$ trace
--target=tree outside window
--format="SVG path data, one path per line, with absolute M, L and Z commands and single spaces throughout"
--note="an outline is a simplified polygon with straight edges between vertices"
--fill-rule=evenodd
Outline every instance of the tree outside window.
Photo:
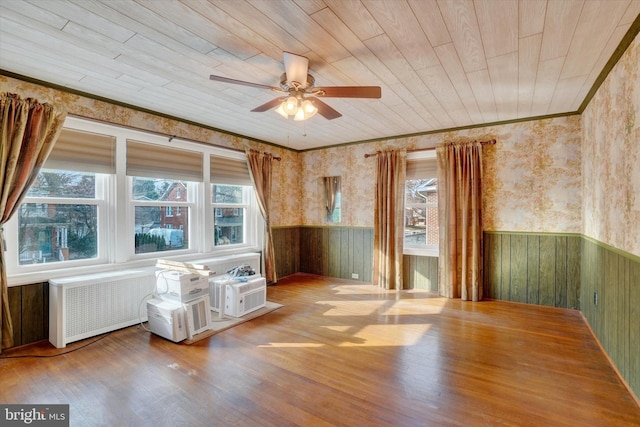
M 18 211 L 18 244 L 20 265 L 39 263 L 59 262 L 95 258 L 98 252 L 98 207 L 96 197 L 96 174 L 81 172 L 43 169 L 41 170 Z

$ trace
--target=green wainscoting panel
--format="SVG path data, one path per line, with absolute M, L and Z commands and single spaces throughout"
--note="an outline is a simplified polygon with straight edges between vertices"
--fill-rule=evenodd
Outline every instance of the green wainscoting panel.
M 579 292 L 580 282 L 581 255 L 580 250 L 581 236 L 575 235 L 493 232 L 484 232 L 484 269 L 485 295 L 490 298 L 525 303 L 576 309 L 580 308 Z
M 19 346 L 47 339 L 49 326 L 49 299 L 48 282 L 11 287 L 8 290 L 8 297 L 13 327 L 13 332 L 14 346 Z
M 438 258 L 436 257 L 409 255 L 403 255 L 403 284 L 405 289 L 422 289 L 435 292 L 438 292 Z
M 582 312 L 597 338 L 624 379 L 637 396 L 640 396 L 640 258 L 623 252 L 588 238 L 584 238 L 581 247 L 582 259 L 580 300 Z
M 14 346 L 23 345 L 21 323 L 22 325 L 22 299 L 21 301 L 22 291 L 21 286 L 8 287 L 8 299 L 10 314 L 12 320 L 13 330 L 13 336 Z M 23 313 L 28 316 L 30 313 Z
M 557 239 L 553 236 L 539 236 L 539 243 L 540 261 L 538 266 L 531 266 L 532 271 L 538 270 L 540 284 L 537 301 L 531 301 L 531 303 L 554 307 L 556 298 L 555 299 L 556 261 L 556 251 L 555 244 Z
M 640 397 L 640 261 L 630 261 L 629 288 L 629 344 L 628 373 L 625 378 L 634 392 L 636 396 Z
M 373 242 L 373 229 L 369 228 L 349 227 L 306 227 L 300 227 L 300 247 L 299 258 L 300 272 L 322 275 L 347 279 L 353 279 L 353 274 L 357 274 L 360 281 L 367 282 L 372 282 Z
M 300 227 L 284 227 L 272 228 L 274 248 L 276 271 L 278 277 L 284 277 L 296 273 L 300 271 Z

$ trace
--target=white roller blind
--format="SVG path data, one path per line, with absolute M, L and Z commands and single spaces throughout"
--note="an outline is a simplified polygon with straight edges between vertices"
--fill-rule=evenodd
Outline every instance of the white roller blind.
M 201 153 L 130 140 L 127 140 L 127 168 L 126 172 L 128 176 L 134 176 L 156 178 L 165 178 L 169 179 L 203 182 L 203 154 Z
M 63 129 L 51 152 L 44 165 L 44 168 L 51 169 L 57 169 L 111 174 L 115 174 L 115 148 L 116 140 L 114 136 L 93 133 L 69 129 Z
M 432 178 L 437 178 L 437 158 L 423 158 L 421 159 L 407 159 L 406 172 L 406 179 L 409 180 Z
M 210 156 L 210 175 L 212 183 L 220 184 L 241 185 L 252 185 L 247 162 L 246 160 L 240 160 L 227 158 L 216 156 Z

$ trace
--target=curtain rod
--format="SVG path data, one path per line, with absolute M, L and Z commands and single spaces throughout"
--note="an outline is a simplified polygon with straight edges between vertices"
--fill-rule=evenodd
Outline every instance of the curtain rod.
M 69 113 L 68 116 L 88 121 L 96 122 L 118 127 L 151 134 L 168 138 L 168 142 L 172 142 L 176 138 L 187 142 L 194 143 L 227 150 L 244 153 L 245 149 L 238 148 L 221 145 L 204 141 L 176 135 L 171 135 L 158 131 L 150 130 L 143 128 L 128 125 L 118 124 L 99 119 L 86 117 L 71 113 Z M 273 156 L 273 159 L 280 161 L 281 157 Z
M 436 150 L 436 147 L 430 147 L 428 148 L 410 149 L 406 152 L 410 152 L 431 151 Z M 494 145 L 496 142 L 495 138 L 490 140 L 483 141 L 479 141 L 481 145 Z M 367 158 L 376 156 L 381 153 L 381 151 L 377 151 L 373 153 L 368 153 L 364 155 L 364 158 Z M 444 145 L 451 144 L 446 142 L 442 145 Z M 471 141 L 474 142 L 476 141 Z

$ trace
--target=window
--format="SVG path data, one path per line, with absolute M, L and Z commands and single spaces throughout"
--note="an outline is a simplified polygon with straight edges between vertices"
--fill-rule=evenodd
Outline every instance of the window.
M 189 187 L 195 187 L 196 183 L 164 179 L 133 177 L 131 181 L 132 189 L 132 203 L 134 211 L 134 231 L 135 235 L 134 244 L 136 254 L 177 250 L 189 249 L 189 234 L 185 235 L 184 230 L 189 230 L 189 209 L 195 207 L 193 203 L 189 204 L 188 197 L 186 203 L 177 201 L 175 196 L 177 187 L 186 194 Z M 174 208 L 187 213 L 185 215 L 173 216 Z M 176 203 L 182 203 L 178 207 Z
M 99 241 L 104 238 L 99 232 L 98 219 L 104 211 L 104 202 L 101 182 L 105 179 L 98 174 L 63 170 L 42 169 L 17 212 L 18 230 L 18 263 L 23 266 L 28 265 L 92 259 L 99 258 Z
M 407 162 L 407 178 L 405 182 L 405 214 L 404 253 L 414 255 L 437 256 L 439 240 L 438 217 L 437 168 L 436 159 L 432 156 L 436 153 L 412 153 L 416 157 L 408 157 Z
M 53 149 L 12 220 L 7 226 L 17 241 L 17 252 L 7 253 L 7 271 L 11 273 L 19 269 L 26 271 L 43 271 L 52 268 L 67 268 L 69 264 L 76 265 L 102 263 L 106 258 L 106 219 L 107 215 L 106 188 L 109 184 L 109 179 L 115 172 L 115 140 L 114 136 L 63 128 Z
M 32 283 L 59 277 L 116 270 L 130 266 L 151 265 L 160 255 L 168 259 L 193 255 L 204 258 L 222 254 L 260 250 L 263 225 L 249 176 L 244 153 L 175 139 L 170 142 L 165 137 L 67 116 L 64 128 L 52 152 L 16 213 L 4 227 L 4 235 L 7 242 L 6 265 L 10 285 Z M 229 173 L 229 169 L 240 172 L 241 179 Z
M 213 234 L 214 247 L 223 248 L 235 245 L 246 245 L 256 240 L 258 226 L 259 222 L 257 205 L 246 161 L 218 156 L 210 156 L 212 214 L 213 220 Z
M 253 194 L 252 188 L 247 186 L 233 185 L 212 184 L 212 197 L 214 212 L 214 246 L 244 244 L 246 240 L 245 235 L 247 212 L 250 206 L 249 201 Z

